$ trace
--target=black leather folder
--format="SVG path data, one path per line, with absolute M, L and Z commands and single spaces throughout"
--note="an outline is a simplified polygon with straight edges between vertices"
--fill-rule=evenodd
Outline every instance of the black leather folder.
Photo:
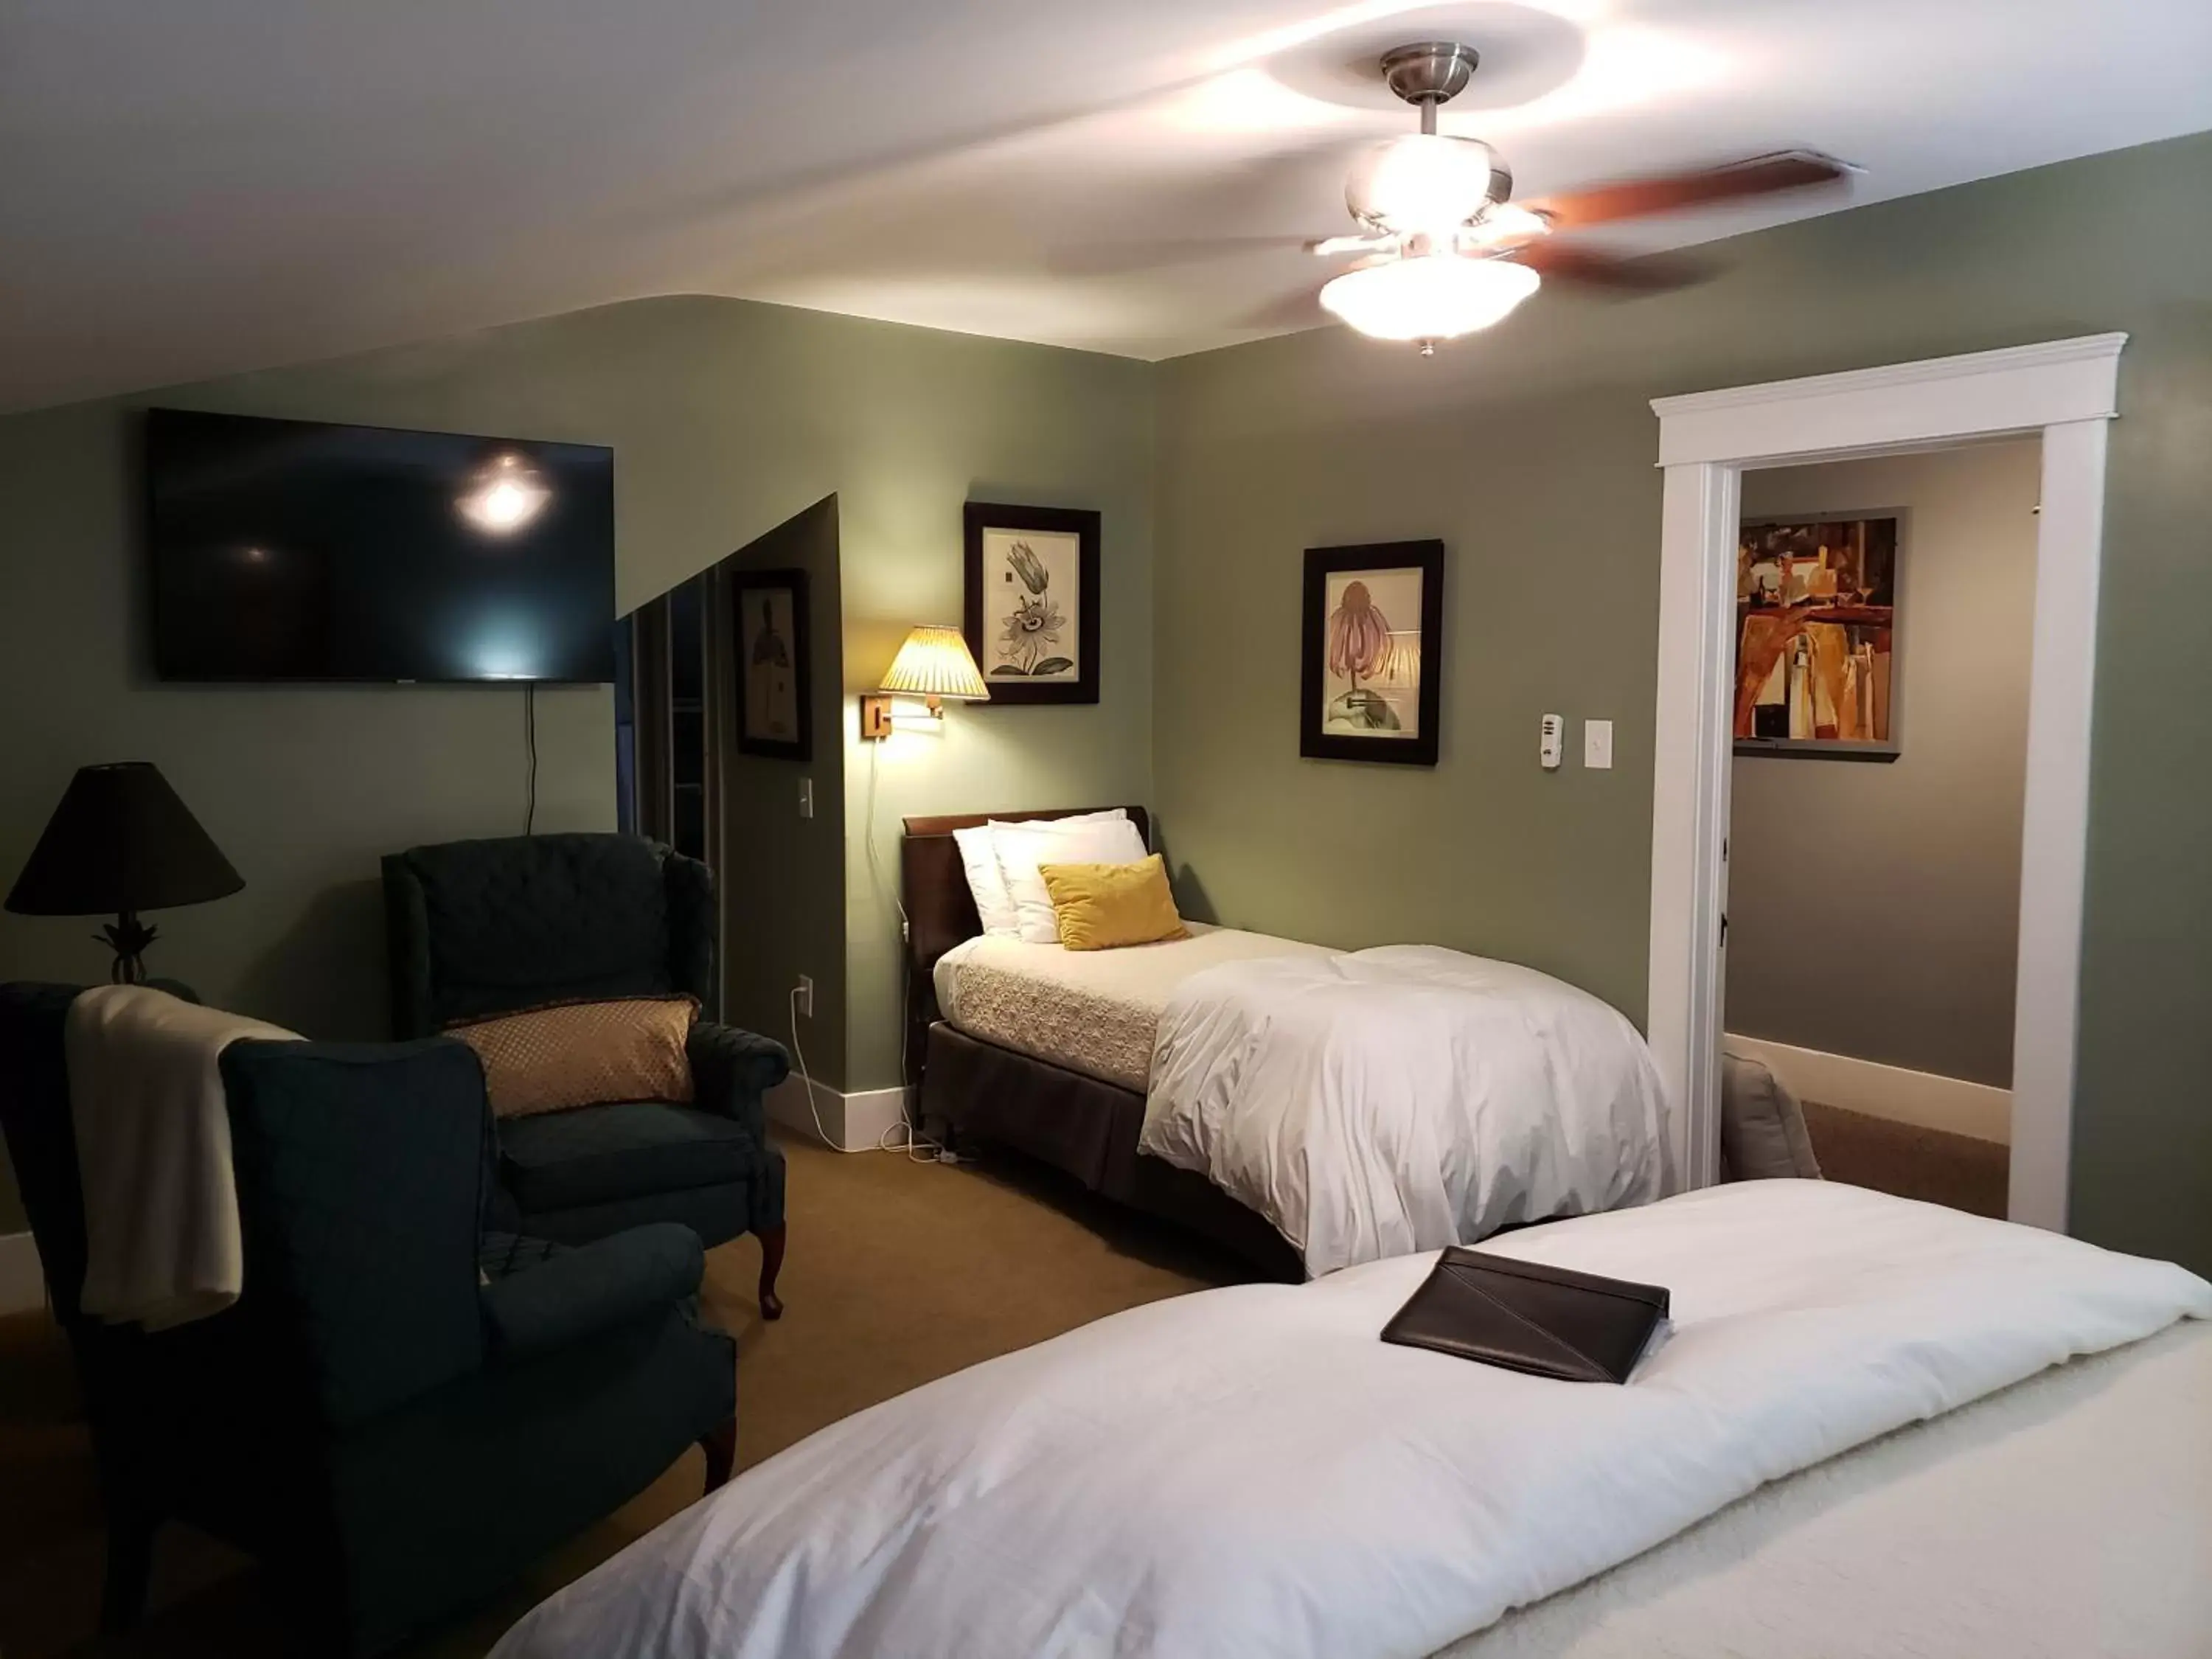
M 1383 1328 L 1383 1341 L 1424 1348 L 1534 1375 L 1568 1381 L 1626 1382 L 1669 1305 L 1668 1291 L 1662 1287 L 1618 1280 L 1455 1246 L 1446 1248 L 1431 1275 Z

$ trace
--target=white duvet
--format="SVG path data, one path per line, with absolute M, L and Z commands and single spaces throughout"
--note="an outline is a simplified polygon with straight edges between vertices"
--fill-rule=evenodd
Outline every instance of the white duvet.
M 1198 1293 L 1140 1308 L 941 1380 L 825 1429 L 739 1478 L 540 1606 L 501 1641 L 493 1659 L 1034 1659 L 1042 1656 L 1417 1659 L 1654 1547 L 1768 1482 L 2087 1353 L 2145 1338 L 2183 1316 L 2212 1317 L 2212 1285 L 2173 1266 L 2112 1255 L 2060 1237 L 1830 1183 L 1759 1181 L 1517 1231 L 1486 1249 L 1670 1286 L 1674 1326 L 1625 1387 L 1555 1382 L 1379 1341 L 1376 1333 L 1431 1267 L 1427 1256 L 1378 1261 L 1300 1286 L 1253 1285 Z
M 1646 1043 L 1624 1015 L 1587 993 L 1532 969 L 1433 946 L 1411 945 L 1224 964 L 1190 976 L 1170 994 L 1158 1027 L 1140 1151 L 1200 1174 L 1276 1224 L 1316 1277 L 1352 1264 L 1476 1240 L 1511 1224 L 1623 1207 L 1662 1197 L 1671 1182 L 1662 1085 Z

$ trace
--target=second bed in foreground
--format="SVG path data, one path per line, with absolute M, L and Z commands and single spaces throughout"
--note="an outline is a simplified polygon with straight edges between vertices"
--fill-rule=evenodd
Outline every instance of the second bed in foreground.
M 1976 1514 L 1975 1498 L 2094 1464 L 2095 1524 L 2049 1534 L 2102 1545 L 2067 1574 L 2094 1626 L 2135 1629 L 2128 1652 L 2179 1656 L 2208 1598 L 2194 1577 L 2177 1575 L 2156 1605 L 2136 1605 L 2166 1560 L 2202 1560 L 2212 1506 L 2212 1426 L 2201 1406 L 2212 1337 L 2203 1327 L 2144 1343 L 2184 1318 L 2212 1319 L 2212 1285 L 2174 1266 L 2117 1255 L 2064 1237 L 1828 1183 L 1765 1181 L 1526 1230 L 1490 1243 L 1495 1253 L 1669 1286 L 1674 1322 L 1624 1387 L 1554 1382 L 1378 1341 L 1379 1328 L 1431 1268 L 1428 1255 L 1376 1262 L 1300 1286 L 1243 1286 L 1171 1298 L 954 1375 L 833 1425 L 764 1463 L 550 1599 L 508 1634 L 494 1659 L 808 1659 L 808 1656 L 1300 1656 L 1417 1659 L 1471 1641 L 1468 1654 L 1669 1652 L 1666 1619 L 1695 1632 L 1673 1580 L 1640 1583 L 1622 1564 L 1664 1546 L 1711 1575 L 1775 1552 L 1811 1578 L 1802 1540 L 1820 1535 L 1832 1586 L 1896 1540 L 1851 1524 L 1854 1506 L 1892 1528 L 1907 1516 Z M 1941 1612 L 1878 1606 L 1868 1624 L 1961 1659 L 2049 1651 L 2048 1542 L 2014 1554 L 1972 1530 L 1927 1539 L 1923 1581 L 1960 1583 L 1992 1622 L 1954 1629 Z M 1774 1603 L 1757 1650 L 1790 1654 L 1897 1651 L 1826 1622 L 1856 1597 Z M 1843 1481 L 1828 1461 L 1884 1437 Z M 2088 1367 L 2051 1368 L 2133 1343 L 2142 1346 Z

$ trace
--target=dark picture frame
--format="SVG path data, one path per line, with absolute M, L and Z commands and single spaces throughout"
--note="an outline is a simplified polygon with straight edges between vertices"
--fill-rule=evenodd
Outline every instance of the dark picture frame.
M 735 571 L 731 580 L 735 665 L 736 746 L 740 754 L 809 763 L 813 759 L 813 720 L 808 572 L 799 568 Z M 787 594 L 790 638 L 783 638 L 781 627 L 772 627 L 763 638 L 763 606 L 773 617 L 775 597 Z M 778 674 L 787 674 L 789 703 L 783 703 Z M 778 724 L 794 732 L 787 738 L 770 734 Z M 778 650 L 789 660 L 778 664 L 773 656 Z
M 1900 757 L 1904 668 L 1899 643 L 1899 585 L 1911 541 L 1911 509 L 1899 506 L 1746 517 L 1739 526 L 1738 590 L 1731 657 L 1731 729 L 1734 756 L 1883 763 Z M 1851 713 L 1855 724 L 1863 714 L 1879 720 L 1879 735 L 1787 735 L 1786 729 L 1762 733 L 1757 728 L 1773 716 L 1784 722 L 1794 718 L 1790 681 L 1796 665 L 1786 657 L 1773 673 L 1783 687 L 1780 707 L 1765 702 L 1760 689 L 1746 684 L 1747 633 L 1755 619 L 1770 630 L 1814 623 L 1840 635 L 1851 672 L 1843 690 L 1826 684 L 1819 688 L 1809 718 L 1818 720 L 1820 704 L 1863 700 Z M 1789 552 L 1804 553 L 1829 538 L 1854 544 L 1837 550 L 1841 586 L 1866 580 L 1869 592 L 1796 595 L 1790 592 Z M 1857 669 L 1870 669 L 1873 683 L 1861 689 Z M 1774 554 L 1769 544 L 1788 544 Z M 1860 568 L 1872 562 L 1871 577 Z
M 1444 543 L 1430 539 L 1309 549 L 1305 550 L 1301 649 L 1300 754 L 1304 757 L 1433 766 L 1438 761 L 1443 659 Z M 1379 673 L 1405 678 L 1405 653 L 1395 642 L 1411 630 L 1389 629 L 1383 607 L 1370 601 L 1364 584 L 1358 584 L 1359 623 L 1339 618 L 1352 584 L 1340 585 L 1337 603 L 1332 607 L 1332 578 L 1370 573 L 1389 577 L 1401 593 L 1407 572 L 1419 574 L 1418 656 L 1411 668 L 1415 684 L 1380 692 L 1359 684 L 1362 674 L 1351 675 L 1349 690 L 1332 692 L 1332 632 L 1358 640 L 1361 627 L 1377 629 L 1392 642 L 1382 653 L 1370 648 L 1361 653 Z M 1346 729 L 1346 708 L 1356 716 L 1374 720 L 1374 734 Z M 1413 732 L 1404 733 L 1404 714 L 1413 714 Z
M 1099 702 L 1099 603 L 1102 514 L 1097 511 L 969 501 L 964 506 L 963 635 L 996 705 L 1094 704 Z M 1042 559 L 1021 540 L 1023 532 L 1053 538 Z M 1010 543 L 1023 545 L 1024 556 L 1017 561 L 1006 550 Z M 1066 556 L 1068 538 L 1074 541 L 1073 573 Z

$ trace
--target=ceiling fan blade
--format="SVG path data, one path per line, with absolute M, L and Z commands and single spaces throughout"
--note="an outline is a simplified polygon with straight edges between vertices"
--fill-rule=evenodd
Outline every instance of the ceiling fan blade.
M 1568 193 L 1527 204 L 1548 216 L 1557 229 L 1574 228 L 1675 211 L 1785 191 L 1835 185 L 1847 179 L 1853 170 L 1848 165 L 1820 153 L 1800 150 L 1778 153 L 1710 169 L 1622 182 Z
M 1656 255 L 1625 258 L 1551 240 L 1522 245 L 1503 256 L 1540 272 L 1547 279 L 1579 283 L 1625 294 L 1657 293 L 1677 289 L 1705 280 L 1713 273 L 1705 263 L 1676 255 Z

